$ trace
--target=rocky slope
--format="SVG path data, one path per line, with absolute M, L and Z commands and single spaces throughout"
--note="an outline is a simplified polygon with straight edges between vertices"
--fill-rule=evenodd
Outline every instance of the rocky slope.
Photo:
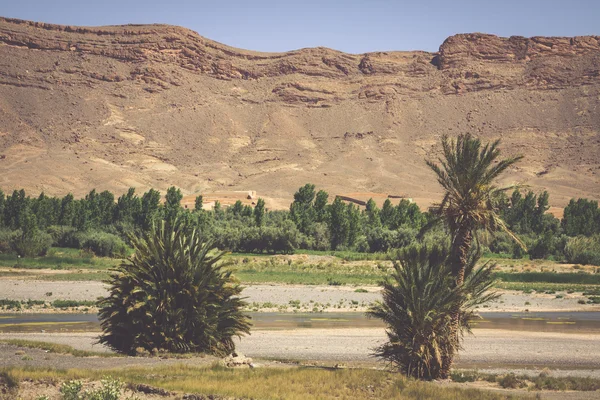
M 408 195 L 424 205 L 440 197 L 436 181 L 423 162 L 425 157 L 435 157 L 441 135 L 471 132 L 487 140 L 501 137 L 506 154 L 523 153 L 527 158 L 506 176 L 506 183 L 519 182 L 550 191 L 553 204 L 562 205 L 573 196 L 600 197 L 600 37 L 550 38 L 499 37 L 482 34 L 463 34 L 449 37 L 437 52 L 383 52 L 355 55 L 324 48 L 303 49 L 284 53 L 262 53 L 236 49 L 204 38 L 187 29 L 165 25 L 121 26 L 90 28 L 63 26 L 0 18 L 0 187 L 6 191 L 22 187 L 34 192 L 83 194 L 93 187 L 121 192 L 131 186 L 165 188 L 174 184 L 188 193 L 222 190 L 253 190 L 271 199 L 271 206 L 287 206 L 296 187 L 310 181 L 334 193 L 355 192 L 378 192 Z

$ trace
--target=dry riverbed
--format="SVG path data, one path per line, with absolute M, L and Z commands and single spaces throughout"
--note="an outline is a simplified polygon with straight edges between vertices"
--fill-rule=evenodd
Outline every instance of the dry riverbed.
M 249 311 L 316 312 L 341 312 L 354 311 L 361 312 L 367 309 L 371 303 L 380 299 L 380 288 L 372 286 L 323 286 L 272 284 L 258 284 L 254 285 L 246 285 L 242 295 L 247 299 Z M 108 294 L 106 287 L 102 282 L 56 281 L 47 281 L 12 279 L 1 279 L 0 284 L 0 298 L 4 299 L 24 301 L 31 300 L 46 301 L 46 306 L 33 306 L 28 309 L 24 307 L 20 312 L 80 312 L 85 308 L 90 312 L 95 312 L 95 308 L 87 307 L 56 309 L 50 306 L 53 301 L 58 300 L 93 301 Z M 558 292 L 554 294 L 536 293 L 525 293 L 518 291 L 497 290 L 502 295 L 498 300 L 481 310 L 487 312 L 521 312 L 566 311 L 570 312 L 581 311 L 600 311 L 600 305 L 584 304 L 586 297 L 579 293 Z
M 550 368 L 556 376 L 588 376 L 600 378 L 600 334 L 589 334 L 513 331 L 493 329 L 475 329 L 474 334 L 466 337 L 463 350 L 457 360 L 456 367 L 461 368 L 495 371 L 511 370 L 528 371 L 535 374 L 545 368 Z M 291 360 L 314 365 L 337 365 L 384 366 L 372 356 L 372 349 L 386 340 L 384 328 L 339 328 L 327 329 L 260 330 L 237 341 L 237 348 L 246 355 L 261 360 Z M 149 365 L 179 362 L 194 365 L 206 365 L 208 358 L 170 359 L 134 357 L 105 358 L 99 357 L 77 357 L 49 353 L 35 349 L 24 349 L 20 352 L 15 351 L 15 347 L 2 344 L 0 348 L 0 366 L 34 366 L 58 368 L 108 368 L 132 365 Z M 1 333 L 0 340 L 21 339 L 66 344 L 80 350 L 100 352 L 109 352 L 107 348 L 97 343 L 98 333 Z

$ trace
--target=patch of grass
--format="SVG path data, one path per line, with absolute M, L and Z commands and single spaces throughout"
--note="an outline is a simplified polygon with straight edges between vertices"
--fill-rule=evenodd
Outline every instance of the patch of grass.
M 105 257 L 96 257 L 87 252 L 74 249 L 56 248 L 51 248 L 48 256 L 38 257 L 21 257 L 11 254 L 0 254 L 0 267 L 11 267 L 21 269 L 109 269 L 119 264 L 122 260 Z
M 0 342 L 19 347 L 26 348 L 43 350 L 51 353 L 64 354 L 69 354 L 80 357 L 121 357 L 120 354 L 109 352 L 98 352 L 79 350 L 67 345 L 38 341 L 34 341 L 19 339 L 2 339 Z
M 10 310 L 14 309 L 19 310 L 22 308 L 21 301 L 16 300 L 4 299 L 0 299 L 0 308 Z
M 494 287 L 501 289 L 510 290 L 525 291 L 529 290 L 539 292 L 548 292 L 546 291 L 563 292 L 569 291 L 578 292 L 585 292 L 589 290 L 594 290 L 598 287 L 588 285 L 574 284 L 549 283 L 539 282 L 524 283 L 516 282 L 503 282 L 499 281 L 494 284 Z
M 451 378 L 453 382 L 463 383 L 465 382 L 488 381 L 486 382 L 496 383 L 496 375 L 492 374 L 487 374 L 476 371 L 468 371 L 452 370 L 451 374 Z
M 588 377 L 560 377 L 560 378 L 548 376 L 544 374 L 539 374 L 541 375 L 531 380 L 533 381 L 536 390 L 559 390 L 563 391 L 567 390 L 582 391 L 595 391 L 600 390 L 600 380 Z
M 96 305 L 96 301 L 87 301 L 67 300 L 56 300 L 52 302 L 52 306 L 56 308 L 66 308 L 83 306 L 87 306 L 87 307 Z
M 588 299 L 588 304 L 600 304 L 600 296 L 590 296 Z
M 359 293 L 367 293 L 369 292 L 365 289 L 361 288 L 357 288 L 354 292 Z
M 522 379 L 518 377 L 513 373 L 509 373 L 497 379 L 498 384 L 503 388 L 510 389 L 522 388 L 527 386 L 527 383 Z
M 549 371 L 544 370 L 538 376 L 518 375 L 511 373 L 505 375 L 487 374 L 476 371 L 464 370 L 453 370 L 451 374 L 452 381 L 457 382 L 468 382 L 485 381 L 494 383 L 498 383 L 501 387 L 515 389 L 529 386 L 530 390 L 544 390 L 563 391 L 567 390 L 580 391 L 595 391 L 600 390 L 600 379 L 585 377 L 551 377 Z
M 259 262 L 240 263 L 230 267 L 237 278 L 244 283 L 277 283 L 319 285 L 352 285 L 377 284 L 387 275 L 387 269 L 382 269 L 373 264 L 365 263 L 347 263 L 331 262 L 307 263 L 295 262 L 291 263 L 283 262 L 275 262 L 273 257 L 269 261 Z
M 598 275 L 583 273 L 564 273 L 542 272 L 522 272 L 514 273 L 498 272 L 494 274 L 496 279 L 500 279 L 504 282 L 521 282 L 525 283 L 536 282 L 553 283 L 572 284 L 600 285 L 600 276 Z
M 109 272 L 99 272 L 78 272 L 55 274 L 47 274 L 39 276 L 38 279 L 42 280 L 51 281 L 103 281 L 109 278 Z
M 63 381 L 75 379 L 99 380 L 104 376 L 110 376 L 130 384 L 147 384 L 170 391 L 237 398 L 281 399 L 296 400 L 311 398 L 317 398 L 325 400 L 342 399 L 349 400 L 371 398 L 394 399 L 420 399 L 453 400 L 460 399 L 487 400 L 506 399 L 506 395 L 472 389 L 452 388 L 426 382 L 421 382 L 408 379 L 396 373 L 366 369 L 328 369 L 293 367 L 288 368 L 228 369 L 215 365 L 211 367 L 197 367 L 180 365 L 153 368 L 131 367 L 126 369 L 104 370 L 54 370 L 34 368 L 14 368 L 5 370 L 20 380 L 29 379 L 37 380 L 48 379 Z
M 313 255 L 320 256 L 333 256 L 341 259 L 345 261 L 356 261 L 379 260 L 390 260 L 390 254 L 381 252 L 377 253 L 365 253 L 350 251 L 327 251 L 305 250 L 298 250 L 294 253 L 299 254 Z

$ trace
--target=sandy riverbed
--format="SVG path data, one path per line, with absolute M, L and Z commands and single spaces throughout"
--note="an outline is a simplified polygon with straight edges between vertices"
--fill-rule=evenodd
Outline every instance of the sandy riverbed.
M 523 370 L 530 369 L 539 370 L 545 368 L 565 370 L 567 374 L 574 374 L 573 370 L 578 370 L 577 375 L 600 377 L 600 334 L 573 334 L 541 332 L 532 332 L 483 329 L 475 329 L 473 335 L 466 337 L 463 350 L 457 360 L 456 368 L 476 368 L 482 370 L 513 368 Z M 249 336 L 243 337 L 237 344 L 238 349 L 248 356 L 255 358 L 313 361 L 323 363 L 377 364 L 379 362 L 371 356 L 371 350 L 385 340 L 385 333 L 383 328 L 343 328 L 341 329 L 306 329 L 263 331 L 255 331 Z M 98 333 L 78 333 L 60 334 L 38 333 L 20 333 L 16 334 L 0 334 L 0 340 L 14 338 L 67 344 L 77 349 L 97 351 L 109 351 L 104 347 L 96 343 Z M 47 354 L 39 359 L 25 360 L 14 356 L 14 348 L 0 345 L 0 366 L 17 365 L 52 365 L 59 368 L 77 367 L 74 363 L 77 358 L 64 356 L 60 357 Z M 99 368 L 139 362 L 144 364 L 152 362 L 135 360 L 126 361 L 120 360 L 115 365 L 105 359 L 100 359 L 96 362 L 88 359 L 83 364 L 89 367 L 97 363 Z
M 301 311 L 311 311 L 317 304 L 320 311 L 364 311 L 370 303 L 380 299 L 380 287 L 360 286 L 367 292 L 357 292 L 357 287 L 343 286 L 317 286 L 303 285 L 261 284 L 259 285 L 247 285 L 242 293 L 252 309 L 253 302 L 258 311 L 276 311 L 283 307 L 293 308 L 290 303 L 299 302 Z M 100 282 L 56 281 L 58 282 L 10 279 L 1 279 L 0 284 L 0 298 L 15 300 L 44 300 L 50 302 L 56 300 L 95 300 L 99 297 L 107 295 L 106 286 Z M 556 298 L 556 294 L 526 294 L 516 291 L 498 291 L 502 297 L 482 310 L 488 312 L 522 312 L 527 310 L 532 312 L 555 311 L 600 311 L 600 305 L 579 304 L 578 301 L 586 298 L 580 293 L 562 294 L 564 298 Z

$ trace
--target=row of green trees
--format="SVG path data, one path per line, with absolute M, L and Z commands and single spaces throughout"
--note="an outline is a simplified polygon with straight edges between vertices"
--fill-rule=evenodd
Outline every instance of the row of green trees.
M 202 210 L 203 198 L 198 195 L 193 210 L 181 207 L 182 192 L 174 187 L 168 189 L 163 199 L 159 191 L 152 189 L 138 196 L 134 188 L 117 198 L 109 191 L 97 192 L 93 190 L 83 198 L 75 199 L 71 193 L 61 198 L 47 196 L 43 193 L 36 197 L 28 197 L 23 189 L 6 196 L 0 190 L 0 252 L 15 251 L 22 255 L 43 255 L 50 245 L 99 249 L 98 255 L 121 256 L 129 242 L 127 233 L 132 232 L 139 235 L 150 227 L 154 221 L 177 217 L 196 227 L 202 235 L 212 239 L 219 248 L 239 252 L 290 253 L 297 249 L 330 250 L 353 250 L 363 252 L 382 252 L 407 246 L 415 241 L 419 232 L 433 220 L 432 212 L 422 212 L 416 204 L 404 199 L 394 206 L 388 198 L 380 209 L 371 198 L 362 210 L 356 205 L 336 197 L 331 201 L 329 194 L 323 190 L 316 190 L 315 185 L 306 184 L 295 193 L 289 211 L 265 209 L 265 202 L 259 198 L 254 208 L 237 201 L 232 207 L 223 208 L 218 202 L 212 211 Z M 589 256 L 600 241 L 600 210 L 597 202 L 585 199 L 572 200 L 564 210 L 562 221 L 547 213 L 550 197 L 546 191 L 539 194 L 515 189 L 509 198 L 504 192 L 497 193 L 496 210 L 509 229 L 518 234 L 525 246 L 515 242 L 507 233 L 493 233 L 485 243 L 491 252 L 508 254 L 518 258 L 528 254 L 531 258 L 551 258 L 576 262 L 595 259 Z M 587 239 L 571 240 L 584 235 Z

